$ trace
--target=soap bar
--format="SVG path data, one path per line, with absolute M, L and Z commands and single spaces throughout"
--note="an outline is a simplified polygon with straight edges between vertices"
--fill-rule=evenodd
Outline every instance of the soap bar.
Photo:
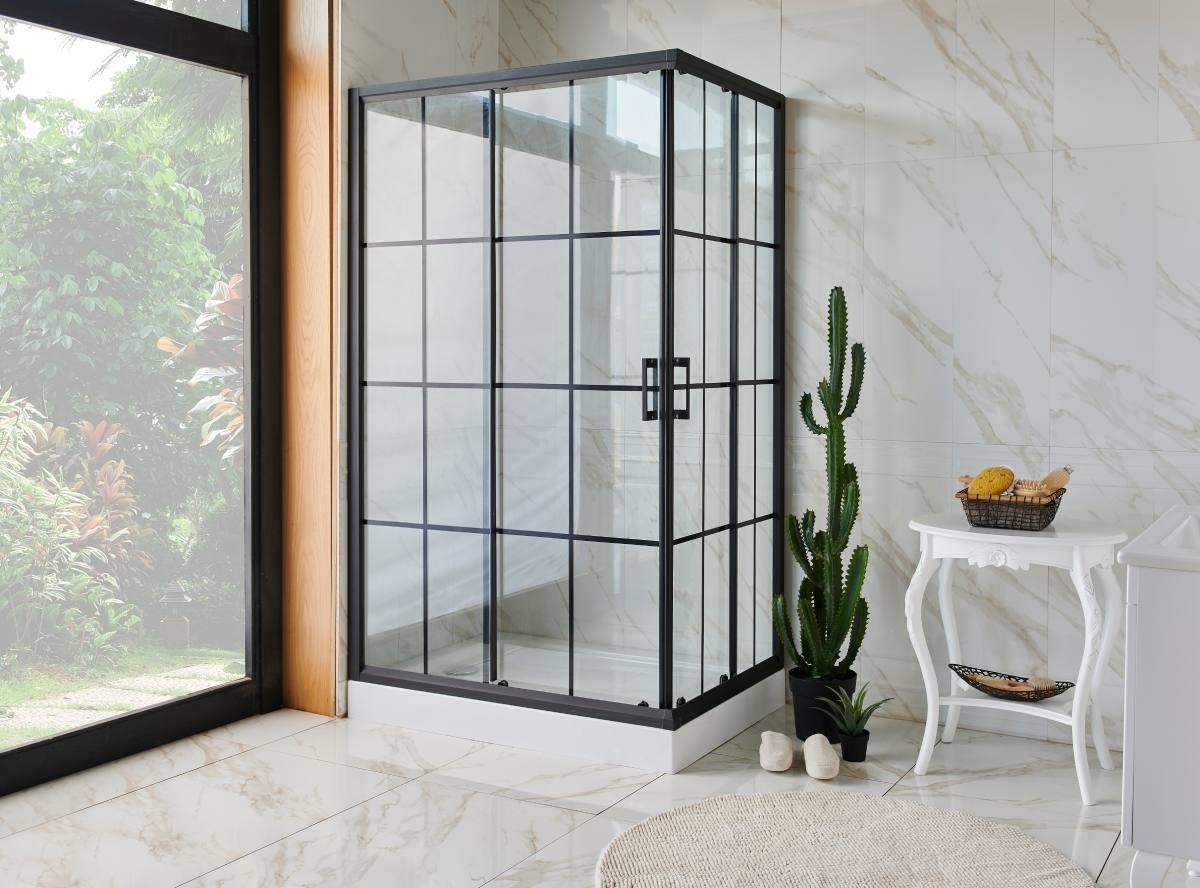
M 827 780 L 832 779 L 838 775 L 840 764 L 840 758 L 824 734 L 818 733 L 806 739 L 803 745 L 803 752 L 806 770 L 809 776 L 816 779 Z
M 794 754 L 792 737 L 782 733 L 771 731 L 764 731 L 761 735 L 761 740 L 759 752 L 761 768 L 770 771 L 787 771 L 792 767 Z

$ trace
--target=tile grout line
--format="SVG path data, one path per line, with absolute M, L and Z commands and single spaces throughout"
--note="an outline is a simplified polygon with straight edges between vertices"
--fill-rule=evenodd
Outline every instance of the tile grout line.
M 1097 886 L 1112 860 L 1117 846 L 1120 842 L 1121 838 L 1121 832 L 1119 829 L 1109 850 L 1097 872 L 1095 880 Z
M 188 775 L 252 751 L 262 749 L 269 745 L 291 737 L 327 723 L 323 722 L 257 745 L 245 745 L 244 749 L 238 750 L 176 773 L 146 783 L 104 799 L 93 802 L 12 832 L 0 837 L 0 841 L 66 818 L 177 778 Z M 201 734 L 193 734 L 168 743 L 159 745 L 127 757 L 131 758 L 148 754 L 170 745 L 192 739 Z M 109 767 L 125 759 L 118 759 L 113 762 L 108 762 L 65 776 L 59 780 L 70 779 L 91 770 Z M 24 791 L 32 791 L 36 792 L 51 784 L 39 784 Z M 0 802 L 13 797 L 11 796 L 0 797 Z M 211 730 L 218 730 L 228 726 L 220 726 Z M 230 739 L 231 743 L 239 743 Z
M 299 828 L 277 839 L 252 849 L 219 865 L 180 882 L 173 888 L 181 888 L 250 856 L 264 849 L 281 843 L 303 832 L 390 793 L 403 788 L 414 780 L 410 779 L 368 797 Z

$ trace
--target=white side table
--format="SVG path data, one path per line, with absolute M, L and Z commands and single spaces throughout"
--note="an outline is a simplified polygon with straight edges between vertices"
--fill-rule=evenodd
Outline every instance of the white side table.
M 906 594 L 905 609 L 908 632 L 917 656 L 926 692 L 927 710 L 925 731 L 914 773 L 925 775 L 935 745 L 940 707 L 948 707 L 942 742 L 953 742 L 962 706 L 1011 711 L 1071 726 L 1075 765 L 1082 799 L 1085 805 L 1094 804 L 1087 756 L 1085 728 L 1088 706 L 1092 703 L 1091 720 L 1092 737 L 1101 766 L 1108 771 L 1114 767 L 1103 728 L 1100 694 L 1102 676 L 1112 650 L 1120 619 L 1122 591 L 1112 571 L 1117 546 L 1128 538 L 1119 528 L 1061 518 L 1042 532 L 995 530 L 970 527 L 962 513 L 928 515 L 911 521 L 909 526 L 920 534 L 921 556 Z M 927 585 L 936 571 L 942 619 L 951 662 L 962 663 L 952 595 L 952 572 L 958 560 L 976 568 L 990 566 L 1026 570 L 1033 564 L 1066 570 L 1078 594 L 1084 618 L 1084 647 L 1074 690 L 1070 691 L 1069 709 L 1057 698 L 1037 704 L 984 696 L 950 672 L 950 696 L 940 696 L 936 669 L 924 634 L 921 612 Z M 1091 571 L 1095 570 L 1104 591 L 1104 608 L 1100 607 L 1092 584 Z

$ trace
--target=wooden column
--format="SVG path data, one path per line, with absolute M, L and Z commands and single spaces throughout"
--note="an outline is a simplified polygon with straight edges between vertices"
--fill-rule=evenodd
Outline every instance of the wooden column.
M 329 715 L 335 714 L 338 645 L 337 378 L 336 162 L 337 126 L 336 83 L 337 0 L 280 0 L 282 254 L 283 472 L 283 705 Z

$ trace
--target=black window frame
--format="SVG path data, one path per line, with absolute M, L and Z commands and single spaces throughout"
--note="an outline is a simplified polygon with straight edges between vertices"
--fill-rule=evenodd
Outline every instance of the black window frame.
M 0 752 L 0 796 L 257 714 L 282 707 L 282 558 L 280 529 L 282 525 L 280 307 L 280 219 L 279 0 L 241 0 L 241 30 L 135 0 L 0 0 L 0 17 L 117 45 L 243 77 L 246 108 L 246 194 L 250 299 L 247 306 L 248 448 L 245 463 L 246 519 L 246 677 L 217 687 L 68 731 Z

